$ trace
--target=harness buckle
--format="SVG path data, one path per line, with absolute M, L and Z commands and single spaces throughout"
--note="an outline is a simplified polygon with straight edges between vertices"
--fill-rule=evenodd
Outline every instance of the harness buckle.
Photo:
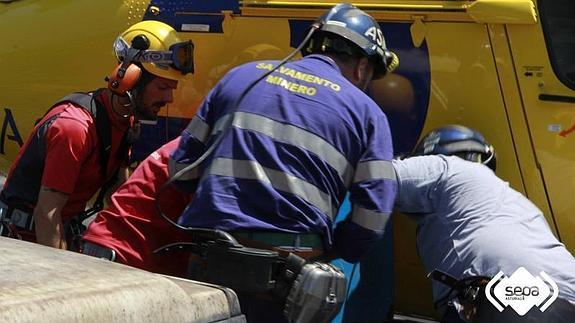
M 473 276 L 464 278 L 459 280 L 449 274 L 435 268 L 427 277 L 437 281 L 438 281 L 452 288 L 447 294 L 447 295 L 436 301 L 435 304 L 436 308 L 441 308 L 446 305 L 456 307 L 460 317 L 470 320 L 474 319 L 477 313 L 477 307 L 482 288 L 486 286 L 490 279 L 484 276 Z
M 4 236 L 16 238 L 21 240 L 22 236 L 18 232 L 19 229 L 23 230 L 32 231 L 34 230 L 34 221 L 33 217 L 30 213 L 18 208 L 10 206 L 4 202 L 0 200 L 0 236 Z

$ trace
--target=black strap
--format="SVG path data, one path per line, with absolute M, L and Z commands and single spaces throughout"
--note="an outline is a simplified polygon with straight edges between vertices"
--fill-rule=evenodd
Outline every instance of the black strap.
M 54 106 L 56 106 L 67 102 L 71 102 L 83 108 L 91 114 L 95 121 L 96 125 L 96 129 L 100 144 L 100 163 L 102 172 L 105 179 L 107 176 L 107 168 L 110 160 L 111 148 L 111 126 L 107 111 L 106 111 L 105 107 L 97 98 L 99 95 L 99 90 L 92 94 L 79 92 L 77 92 L 66 96 L 57 102 Z
M 450 287 L 450 289 L 447 294 L 434 302 L 435 309 L 442 306 L 453 297 L 467 298 L 469 296 L 473 296 L 474 299 L 476 295 L 471 295 L 473 288 L 478 288 L 482 286 L 484 281 L 488 281 L 492 278 L 485 276 L 470 276 L 458 280 L 454 277 L 447 273 L 437 269 L 435 269 L 427 275 L 428 277 Z

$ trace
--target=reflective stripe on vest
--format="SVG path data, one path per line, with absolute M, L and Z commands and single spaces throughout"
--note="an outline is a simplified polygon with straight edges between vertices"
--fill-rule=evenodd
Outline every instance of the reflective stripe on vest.
M 233 177 L 240 179 L 246 179 L 257 180 L 270 185 L 277 190 L 293 194 L 313 205 L 331 218 L 332 220 L 337 211 L 333 206 L 331 202 L 331 197 L 315 186 L 299 178 L 284 172 L 264 167 L 256 161 L 231 159 L 225 158 L 217 158 L 212 162 L 207 174 L 214 175 Z
M 189 123 L 185 130 L 186 131 L 192 136 L 202 143 L 205 143 L 210 133 L 210 128 L 208 124 L 202 120 L 197 116 L 196 117 L 195 115 Z
M 354 169 L 351 164 L 341 152 L 328 142 L 322 138 L 308 131 L 295 126 L 279 122 L 263 116 L 251 113 L 243 112 L 234 112 L 232 126 L 240 129 L 254 131 L 265 135 L 276 141 L 292 145 L 306 150 L 315 154 L 337 171 L 346 188 L 350 186 L 354 171 Z M 196 115 L 188 125 L 186 131 L 195 138 L 203 143 L 207 141 L 210 127 Z M 218 120 L 211 132 L 211 136 L 215 135 L 224 129 L 222 127 L 231 116 L 226 114 Z M 185 167 L 186 165 L 174 163 L 172 171 L 177 171 Z
M 356 205 L 353 205 L 353 209 L 351 217 L 351 221 L 367 229 L 374 231 L 379 231 L 383 230 L 387 222 L 390 218 L 390 213 L 382 213 L 365 209 Z
M 354 178 L 354 183 L 370 180 L 385 179 L 392 180 L 396 179 L 395 171 L 391 161 L 377 160 L 372 161 L 368 161 L 359 163 L 356 170 Z
M 175 174 L 189 165 L 190 164 L 182 164 L 178 163 L 173 159 L 170 156 L 168 164 L 168 170 L 170 177 L 176 176 L 175 175 Z M 195 167 L 195 168 L 181 175 L 178 180 L 193 180 L 199 178 L 199 172 L 198 167 Z

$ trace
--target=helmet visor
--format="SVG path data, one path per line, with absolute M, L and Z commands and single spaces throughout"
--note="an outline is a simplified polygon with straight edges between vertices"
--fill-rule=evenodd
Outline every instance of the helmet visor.
M 115 54 L 118 61 L 124 61 L 124 58 L 128 56 L 128 53 L 130 49 L 130 45 L 121 37 L 118 37 L 115 41 L 113 45 L 113 49 Z
M 132 48 L 122 37 L 118 37 L 114 44 L 114 50 L 117 58 L 120 62 L 128 59 L 133 62 L 152 63 L 160 68 L 168 70 L 167 69 L 172 68 L 179 71 L 183 74 L 194 73 L 194 65 L 193 54 L 194 46 L 191 40 L 174 44 L 170 46 L 169 51 L 141 50 Z
M 177 43 L 170 46 L 170 50 L 172 53 L 172 67 L 182 72 L 182 74 L 193 73 L 194 71 L 194 61 L 193 56 L 194 46 L 191 40 L 188 41 Z

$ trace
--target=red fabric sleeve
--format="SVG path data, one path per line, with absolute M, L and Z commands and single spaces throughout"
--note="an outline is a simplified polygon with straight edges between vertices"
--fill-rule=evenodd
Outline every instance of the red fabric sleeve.
M 73 194 L 82 165 L 92 151 L 94 144 L 94 139 L 89 132 L 88 120 L 92 118 L 82 111 L 79 111 L 81 119 L 72 118 L 61 116 L 55 119 L 52 124 L 48 127 L 45 139 L 45 163 L 42 181 L 42 185 L 66 194 Z

